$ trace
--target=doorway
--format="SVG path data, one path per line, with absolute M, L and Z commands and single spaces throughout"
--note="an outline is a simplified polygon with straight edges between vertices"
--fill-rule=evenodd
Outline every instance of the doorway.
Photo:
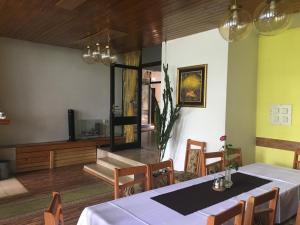
M 142 91 L 141 114 L 141 145 L 143 149 L 152 150 L 156 149 L 155 142 L 155 102 L 156 100 L 159 104 L 161 100 L 161 61 L 151 63 L 142 65 Z
M 119 150 L 141 148 L 141 87 L 142 81 L 141 66 L 131 66 L 120 64 L 112 64 L 110 73 L 111 77 L 110 84 L 110 147 L 111 151 L 115 151 Z
M 142 148 L 151 150 L 156 149 L 154 132 L 155 128 L 155 117 L 154 113 L 155 100 L 160 102 L 161 76 L 161 61 L 157 61 L 151 63 L 141 64 L 138 66 L 131 66 L 120 64 L 112 64 L 110 70 L 111 77 L 110 84 L 110 147 L 111 151 L 115 151 L 129 149 L 137 149 Z

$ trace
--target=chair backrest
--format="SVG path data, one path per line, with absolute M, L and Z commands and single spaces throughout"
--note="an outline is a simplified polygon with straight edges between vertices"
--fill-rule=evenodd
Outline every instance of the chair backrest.
M 204 152 L 206 147 L 206 142 L 202 142 L 190 139 L 187 140 L 186 150 L 185 163 L 184 168 L 184 172 L 188 172 L 201 176 L 201 167 L 200 163 L 201 157 L 201 152 Z
M 153 164 L 149 164 L 147 165 L 148 169 L 149 184 L 149 188 L 151 189 L 158 188 L 164 186 L 169 185 L 174 183 L 174 177 L 173 160 L 169 160 Z
M 52 199 L 49 208 L 44 211 L 44 221 L 45 225 L 64 225 L 64 222 L 62 210 L 62 206 L 60 194 L 57 192 L 53 192 L 52 195 Z
M 300 158 L 299 160 L 300 153 L 300 149 L 299 149 L 295 151 L 294 156 L 293 168 L 296 169 L 300 170 Z
M 242 152 L 241 148 L 231 148 L 230 151 L 229 160 L 232 161 L 236 162 L 239 167 L 243 166 L 242 165 Z M 226 161 L 225 164 L 226 166 Z
M 297 214 L 296 221 L 295 225 L 300 225 L 300 201 L 299 203 L 298 210 Z
M 243 225 L 245 207 L 245 203 L 244 201 L 240 201 L 238 204 L 227 210 L 217 215 L 212 215 L 208 217 L 207 225 L 221 225 L 233 218 L 235 218 L 234 221 L 234 225 Z
M 268 220 L 262 224 L 273 225 L 274 225 L 277 205 L 279 193 L 279 188 L 274 188 L 270 191 L 264 194 L 255 197 L 253 196 L 249 197 L 247 201 L 247 206 L 245 216 L 245 225 L 253 225 L 255 219 L 262 220 Z M 255 207 L 263 204 L 269 202 L 268 208 L 257 210 L 256 211 Z
M 145 165 L 141 166 L 139 166 L 124 168 L 115 168 L 114 177 L 114 195 L 115 199 L 131 195 L 137 192 L 145 191 L 149 190 L 149 179 L 148 177 L 147 166 Z M 133 176 L 133 178 L 127 177 L 128 176 Z M 123 180 L 119 178 L 124 177 Z
M 215 152 L 205 152 L 201 153 L 201 175 L 204 176 L 208 175 L 212 173 L 219 172 L 224 170 L 224 151 L 219 151 Z M 213 163 L 207 164 L 206 161 L 207 159 L 211 159 L 214 158 L 219 158 L 221 159 Z

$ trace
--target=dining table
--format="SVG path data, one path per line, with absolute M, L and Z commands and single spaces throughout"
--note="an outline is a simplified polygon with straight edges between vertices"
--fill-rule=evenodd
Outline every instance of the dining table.
M 267 192 L 276 187 L 280 188 L 275 223 L 279 224 L 289 219 L 295 215 L 297 211 L 298 204 L 300 200 L 300 171 L 288 168 L 260 163 L 254 163 L 239 168 L 238 171 L 232 171 L 233 183 L 233 187 L 223 192 L 217 192 L 212 190 L 212 183 L 216 177 L 221 176 L 224 172 L 214 174 L 167 186 L 126 197 L 95 205 L 87 207 L 83 210 L 78 221 L 77 225 L 206 225 L 208 216 L 218 214 L 230 208 L 236 204 L 241 200 L 247 201 L 250 196 L 257 196 Z

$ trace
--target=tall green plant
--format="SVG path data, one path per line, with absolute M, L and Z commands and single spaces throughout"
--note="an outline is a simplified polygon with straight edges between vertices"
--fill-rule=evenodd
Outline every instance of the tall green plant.
M 163 108 L 161 109 L 157 101 L 155 101 L 155 121 L 156 133 L 155 131 L 156 137 L 156 143 L 159 154 L 160 159 L 161 161 L 164 157 L 166 149 L 169 139 L 170 139 L 172 130 L 177 119 L 179 118 L 181 106 L 174 106 L 172 97 L 173 89 L 170 84 L 170 81 L 168 73 L 168 64 L 167 66 L 163 65 L 165 87 L 163 91 L 162 99 L 163 101 Z

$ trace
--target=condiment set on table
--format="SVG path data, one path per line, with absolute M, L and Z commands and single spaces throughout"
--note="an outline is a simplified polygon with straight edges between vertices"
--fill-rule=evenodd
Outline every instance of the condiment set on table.
M 218 175 L 220 176 L 214 179 L 212 190 L 213 189 L 215 191 L 225 191 L 227 187 L 228 188 L 231 188 L 232 184 L 233 184 L 232 181 L 226 180 L 226 177 L 222 175 Z
M 213 190 L 221 192 L 221 191 L 225 191 L 226 187 L 225 186 L 226 179 L 225 181 L 225 176 L 220 175 L 220 176 L 214 179 L 213 185 L 212 189 L 213 187 Z

